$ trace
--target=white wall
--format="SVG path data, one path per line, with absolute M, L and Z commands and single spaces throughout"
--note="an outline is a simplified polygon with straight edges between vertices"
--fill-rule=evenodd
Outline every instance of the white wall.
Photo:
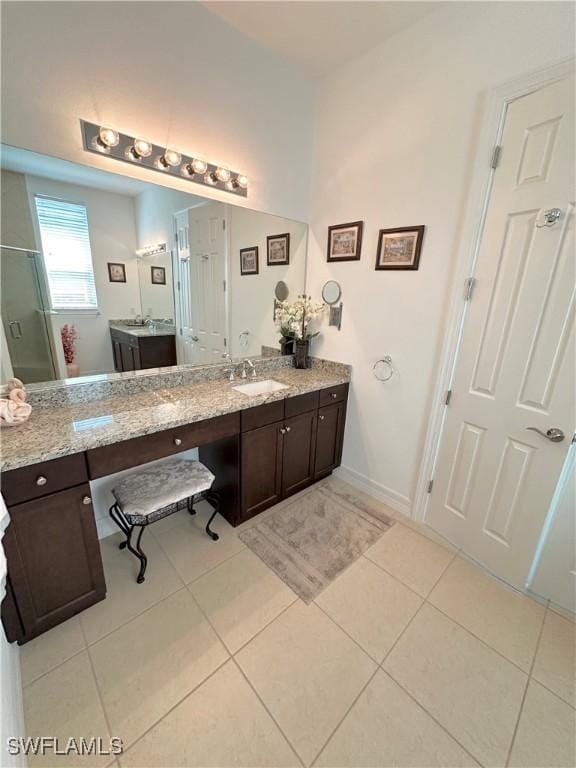
M 114 371 L 113 356 L 107 320 L 133 316 L 141 312 L 138 271 L 136 256 L 135 206 L 133 197 L 27 175 L 27 184 L 30 196 L 30 206 L 34 206 L 33 195 L 38 194 L 47 195 L 86 205 L 97 295 L 99 307 L 99 314 L 60 313 L 52 316 L 55 338 L 60 338 L 60 329 L 65 323 L 74 324 L 79 334 L 77 345 L 77 361 L 82 375 Z M 120 262 L 126 265 L 126 283 L 110 283 L 107 262 Z
M 273 319 L 274 289 L 277 282 L 283 280 L 287 285 L 290 293 L 287 301 L 292 301 L 304 291 L 306 264 L 307 236 L 307 226 L 299 222 L 231 206 L 229 219 L 230 235 L 229 273 L 230 289 L 229 293 L 232 336 L 230 343 L 231 357 L 260 355 L 262 345 L 279 347 L 279 334 Z M 267 236 L 290 232 L 290 265 L 267 266 Z M 259 275 L 240 275 L 240 249 L 259 246 Z M 244 330 L 249 331 L 247 347 L 240 346 L 239 335 Z
M 140 249 L 166 242 L 168 250 L 165 256 L 147 257 L 139 260 L 138 267 L 139 271 L 142 309 L 142 315 L 150 314 L 153 318 L 175 318 L 171 252 L 174 247 L 174 213 L 204 203 L 202 199 L 179 191 L 156 186 L 149 188 L 136 196 L 135 201 L 137 240 L 137 247 Z M 151 265 L 164 267 L 166 271 L 166 286 L 151 285 Z
M 81 146 L 79 118 L 110 124 L 127 133 L 144 134 L 151 141 L 173 145 L 183 151 L 246 173 L 251 179 L 247 206 L 305 220 L 308 214 L 312 127 L 312 86 L 280 59 L 226 24 L 197 2 L 117 2 L 105 5 L 100 2 L 2 3 L 2 142 L 126 174 L 229 202 L 231 195 L 177 180 L 167 180 L 160 174 L 125 164 L 121 168 L 107 158 L 85 153 Z
M 413 496 L 439 357 L 454 264 L 463 254 L 460 229 L 469 190 L 470 178 L 487 92 L 501 83 L 574 54 L 574 11 L 569 3 L 450 3 L 393 38 L 322 83 L 317 106 L 307 291 L 319 297 L 323 281 L 332 278 L 342 283 L 344 308 L 342 332 L 324 326 L 322 339 L 314 345 L 315 354 L 353 364 L 353 384 L 342 464 L 400 508 L 407 509 Z M 374 271 L 378 228 L 426 224 L 419 271 Z M 327 265 L 325 253 L 328 225 L 357 220 L 365 220 L 362 261 Z M 398 372 L 389 383 L 379 383 L 371 373 L 375 359 L 391 354 Z

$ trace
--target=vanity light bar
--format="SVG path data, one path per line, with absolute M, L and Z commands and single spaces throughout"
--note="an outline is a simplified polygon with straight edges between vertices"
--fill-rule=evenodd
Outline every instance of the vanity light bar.
M 119 132 L 107 126 L 102 126 L 81 120 L 83 144 L 85 151 L 108 156 L 118 161 L 141 165 L 161 173 L 167 174 L 232 193 L 247 198 L 248 181 L 246 175 L 208 163 L 203 160 L 185 155 L 174 149 L 153 144 L 142 138 L 130 136 Z

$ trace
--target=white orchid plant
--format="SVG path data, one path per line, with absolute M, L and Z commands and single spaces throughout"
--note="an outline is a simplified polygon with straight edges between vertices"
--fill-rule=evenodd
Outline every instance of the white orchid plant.
M 318 335 L 319 331 L 311 332 L 310 327 L 310 323 L 314 320 L 318 319 L 323 314 L 325 307 L 324 303 L 313 301 L 311 296 L 303 295 L 299 295 L 293 303 L 285 302 L 278 302 L 276 306 L 275 322 L 283 338 L 287 339 L 306 340 L 314 337 Z

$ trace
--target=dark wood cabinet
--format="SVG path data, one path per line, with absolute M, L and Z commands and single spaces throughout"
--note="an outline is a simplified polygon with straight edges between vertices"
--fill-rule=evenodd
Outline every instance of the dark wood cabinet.
M 316 412 L 312 411 L 286 420 L 284 424 L 282 438 L 282 496 L 284 497 L 300 491 L 312 482 L 314 478 L 314 451 L 316 435 Z
M 314 467 L 314 479 L 316 480 L 331 472 L 334 468 L 340 464 L 341 454 L 341 446 L 343 434 L 343 425 L 345 409 L 345 403 L 341 402 L 334 405 L 319 408 L 316 438 L 316 447 Z
M 250 518 L 279 501 L 281 497 L 282 487 L 281 481 L 282 471 L 282 422 L 277 422 L 242 433 L 241 441 L 242 521 Z
M 159 335 L 139 336 L 111 327 L 110 331 L 115 371 L 122 372 L 168 366 L 177 365 L 176 355 L 175 335 Z
M 9 507 L 11 521 L 5 533 L 3 542 L 9 567 L 9 591 L 2 607 L 2 618 L 8 640 L 24 642 L 55 626 L 105 597 L 106 588 L 90 495 L 89 485 L 85 483 L 72 488 Z

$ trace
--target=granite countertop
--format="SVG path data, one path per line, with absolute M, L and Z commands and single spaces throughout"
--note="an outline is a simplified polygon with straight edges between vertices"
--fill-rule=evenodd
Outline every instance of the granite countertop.
M 118 330 L 137 337 L 162 336 L 175 336 L 175 327 L 154 326 L 152 330 L 149 326 L 131 326 L 114 323 L 112 323 L 108 326 L 112 329 Z
M 120 395 L 84 403 L 34 410 L 28 422 L 16 427 L 3 427 L 0 469 L 6 471 L 167 429 L 260 405 L 348 382 L 350 378 L 349 373 L 314 368 L 303 370 L 285 367 L 255 379 L 237 380 L 231 384 L 227 379 L 204 381 L 174 388 L 160 388 L 150 392 Z M 287 385 L 287 389 L 263 395 L 249 396 L 233 390 L 231 386 L 263 379 L 270 378 Z

